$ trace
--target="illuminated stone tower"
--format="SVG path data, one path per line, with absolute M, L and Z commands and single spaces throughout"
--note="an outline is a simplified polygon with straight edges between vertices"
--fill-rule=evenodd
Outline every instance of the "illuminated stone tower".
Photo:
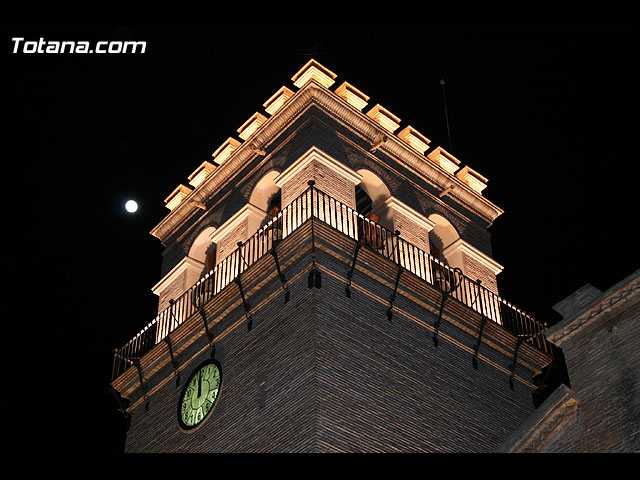
M 264 103 L 264 109 L 252 116 L 195 171 L 165 199 L 170 213 L 150 232 L 165 245 L 161 280 L 152 288 L 159 298 L 159 315 L 115 355 L 112 387 L 128 402 L 127 452 L 494 452 L 534 410 L 535 377 L 552 361 L 551 349 L 542 335 L 543 326 L 499 296 L 496 279 L 503 267 L 493 259 L 487 227 L 503 212 L 481 194 L 488 180 L 440 147 L 430 148 L 430 140 L 347 82 L 336 82 L 337 75 L 312 59 Z

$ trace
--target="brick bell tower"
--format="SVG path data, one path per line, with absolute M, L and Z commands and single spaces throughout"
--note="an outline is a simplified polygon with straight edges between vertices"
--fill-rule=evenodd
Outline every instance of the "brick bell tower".
M 496 279 L 503 267 L 492 258 L 488 227 L 503 211 L 481 195 L 488 180 L 440 147 L 430 148 L 429 139 L 378 104 L 369 105 L 369 97 L 347 82 L 336 83 L 336 74 L 312 59 L 269 99 L 213 155 L 212 161 L 203 163 L 165 199 L 169 214 L 150 232 L 164 244 L 162 277 L 153 288 L 159 299 L 159 315 L 115 354 L 112 386 L 128 405 L 122 410 L 129 420 L 125 451 L 131 452 L 494 452 L 535 409 L 532 396 L 538 389 L 535 379 L 552 361 L 552 349 L 543 336 L 544 326 L 499 296 Z

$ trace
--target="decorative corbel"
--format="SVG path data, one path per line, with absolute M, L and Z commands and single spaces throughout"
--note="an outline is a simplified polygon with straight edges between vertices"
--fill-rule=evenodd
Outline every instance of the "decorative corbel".
M 447 195 L 453 190 L 454 190 L 455 186 L 456 185 L 452 184 L 451 185 L 445 188 L 439 195 L 440 199 L 441 198 Z
M 378 132 L 374 137 L 370 148 L 369 151 L 373 153 L 384 143 L 388 140 L 388 139 L 387 135 Z
M 253 153 L 264 156 L 267 152 L 263 149 L 259 147 L 254 143 L 250 143 L 249 147 Z

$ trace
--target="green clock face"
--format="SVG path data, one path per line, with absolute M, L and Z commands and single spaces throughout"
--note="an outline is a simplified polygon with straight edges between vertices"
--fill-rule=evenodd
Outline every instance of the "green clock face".
M 208 360 L 202 364 L 191 374 L 181 395 L 178 407 L 178 420 L 182 429 L 187 430 L 191 430 L 201 425 L 211 412 L 214 406 L 219 394 L 221 383 L 221 368 L 219 363 L 214 360 Z

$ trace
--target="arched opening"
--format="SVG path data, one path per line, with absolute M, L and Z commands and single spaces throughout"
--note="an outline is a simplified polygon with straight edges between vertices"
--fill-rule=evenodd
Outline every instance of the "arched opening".
M 433 229 L 429 232 L 429 240 L 430 252 L 433 257 L 452 266 L 462 266 L 453 264 L 457 262 L 455 258 L 447 258 L 444 252 L 446 248 L 460 238 L 459 234 L 450 222 L 446 218 L 441 215 L 435 213 L 428 216 L 428 220 L 432 221 L 434 225 Z
M 268 219 L 264 222 L 267 226 L 265 235 L 269 236 L 272 242 L 277 242 L 283 238 L 283 224 L 281 198 L 281 191 L 280 189 L 272 195 L 268 203 Z
M 206 227 L 199 233 L 188 252 L 189 257 L 200 262 L 203 266 L 198 276 L 198 280 L 195 284 L 192 293 L 192 303 L 198 308 L 202 306 L 213 295 L 214 287 L 215 277 L 212 273 L 217 264 L 217 245 L 211 241 L 211 235 L 217 230 L 213 227 Z M 203 277 L 208 277 L 203 281 Z
M 356 201 L 356 211 L 361 215 L 365 216 L 369 214 L 373 209 L 373 201 L 364 189 L 360 185 L 356 185 L 355 189 Z
M 210 226 L 203 229 L 196 238 L 189 249 L 188 256 L 193 259 L 203 264 L 203 268 L 200 277 L 204 275 L 214 268 L 216 263 L 216 247 L 211 240 L 211 234 L 216 230 L 215 227 Z
M 362 176 L 360 183 L 356 187 L 356 208 L 359 213 L 379 223 L 389 229 L 393 230 L 393 219 L 391 213 L 387 207 L 385 202 L 391 195 L 390 191 L 380 177 L 368 170 L 361 169 L 356 172 Z
M 203 275 L 211 271 L 215 268 L 216 264 L 216 245 L 212 242 L 207 249 L 205 256 L 205 260 L 204 264 Z
M 273 193 L 268 203 L 267 211 L 269 215 L 272 219 L 277 217 L 279 213 L 280 213 L 282 209 L 281 200 L 281 190 L 278 188 L 277 192 Z
M 275 184 L 274 179 L 279 175 L 279 171 L 272 170 L 263 176 L 255 185 L 249 198 L 249 203 L 268 213 L 269 211 L 270 203 L 280 190 L 278 186 Z
M 389 230 L 393 230 L 393 219 L 391 213 L 387 207 L 385 202 L 391 195 L 389 190 L 384 183 L 377 175 L 367 169 L 362 169 L 357 172 L 361 176 L 361 180 L 359 184 L 355 186 L 356 211 L 366 220 L 358 221 L 358 237 L 367 245 L 377 250 L 384 249 L 385 236 L 381 230 L 377 225 L 381 225 Z
M 278 171 L 272 170 L 263 176 L 257 183 L 253 190 L 249 199 L 249 203 L 265 212 L 265 216 L 260 223 L 260 228 L 269 225 L 268 232 L 264 232 L 273 240 L 278 240 L 282 238 L 282 223 L 280 214 L 282 210 L 281 196 L 281 190 L 274 182 L 275 178 L 279 175 Z
M 455 289 L 459 280 L 453 269 L 459 269 L 463 272 L 463 262 L 461 258 L 446 254 L 446 248 L 459 239 L 459 234 L 453 226 L 446 218 L 441 215 L 435 213 L 428 216 L 428 219 L 434 223 L 434 227 L 429 233 L 429 245 L 430 253 L 434 260 L 431 261 L 431 269 L 433 282 L 443 290 L 448 291 Z
M 372 202 L 374 210 L 378 209 L 385 204 L 385 201 L 391 196 L 391 192 L 379 176 L 367 169 L 361 169 L 356 172 L 362 177 L 358 186 L 367 193 Z

